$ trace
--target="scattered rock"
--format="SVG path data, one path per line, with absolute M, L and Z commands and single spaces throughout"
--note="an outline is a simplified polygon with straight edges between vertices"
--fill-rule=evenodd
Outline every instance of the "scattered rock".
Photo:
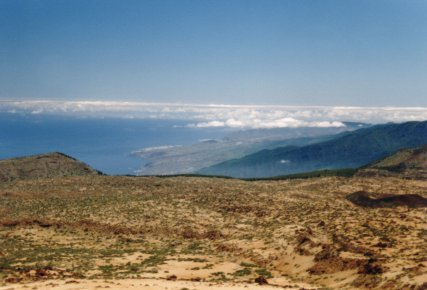
M 322 250 L 315 255 L 314 260 L 316 262 L 333 258 L 337 257 L 339 254 L 336 249 L 333 248 L 332 245 L 331 245 L 326 244 L 322 245 Z
M 170 275 L 166 277 L 166 280 L 172 281 L 176 281 L 177 280 L 177 276 L 175 275 Z
M 383 242 L 379 242 L 374 246 L 381 248 L 387 248 L 388 246 L 388 244 Z
M 359 268 L 358 273 L 359 274 L 366 274 L 370 275 L 381 274 L 385 271 L 384 270 L 377 262 L 376 259 L 372 258 L 371 258 L 364 264 Z
M 260 277 L 255 278 L 255 283 L 259 284 L 260 285 L 264 285 L 268 284 L 268 283 L 267 279 L 263 276 L 258 276 Z
M 322 228 L 325 227 L 326 224 L 325 223 L 322 219 L 317 225 L 317 226 Z
M 23 280 L 21 279 L 23 278 L 15 277 L 11 277 L 7 278 L 4 280 L 6 284 L 7 283 L 18 283 Z

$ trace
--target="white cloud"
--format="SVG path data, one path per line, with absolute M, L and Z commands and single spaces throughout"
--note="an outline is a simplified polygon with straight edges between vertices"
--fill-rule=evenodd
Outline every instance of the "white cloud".
M 342 122 L 334 121 L 333 122 L 327 121 L 314 122 L 299 120 L 293 118 L 267 119 L 258 118 L 252 119 L 250 118 L 242 120 L 237 120 L 232 118 L 224 122 L 220 121 L 201 122 L 196 124 L 190 124 L 189 127 L 198 127 L 202 128 L 207 127 L 221 127 L 244 128 L 280 128 L 287 127 L 291 128 L 304 127 L 346 127 Z
M 220 121 L 211 121 L 209 122 L 202 122 L 195 124 L 189 124 L 188 127 L 206 128 L 207 127 L 224 127 L 225 125 L 225 123 Z
M 305 106 L 268 106 L 252 105 L 200 104 L 158 103 L 133 102 L 95 101 L 2 101 L 0 105 L 0 112 L 38 114 L 55 114 L 90 117 L 111 117 L 157 119 L 173 119 L 188 120 L 190 127 L 200 128 L 211 127 L 256 128 L 301 127 L 305 126 L 318 127 L 337 127 L 344 126 L 343 121 L 351 121 L 372 123 L 395 122 L 401 122 L 415 120 L 427 120 L 427 108 L 423 107 L 351 107 Z
M 137 151 L 131 152 L 134 153 L 140 153 L 140 154 L 144 153 L 148 153 L 161 152 L 165 150 L 173 148 L 182 147 L 182 145 L 163 145 L 165 146 L 147 147 L 145 148 Z

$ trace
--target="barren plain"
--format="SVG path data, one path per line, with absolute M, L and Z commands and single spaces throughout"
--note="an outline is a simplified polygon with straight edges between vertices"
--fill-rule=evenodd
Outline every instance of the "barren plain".
M 267 181 L 246 181 L 230 179 L 194 177 L 144 177 L 74 176 L 3 182 L 0 186 L 0 289 L 273 289 L 427 289 L 427 209 L 407 206 L 384 208 L 370 208 L 358 206 L 346 199 L 347 195 L 360 191 L 382 194 L 417 194 L 427 198 L 427 181 L 403 179 L 394 177 L 336 177 Z

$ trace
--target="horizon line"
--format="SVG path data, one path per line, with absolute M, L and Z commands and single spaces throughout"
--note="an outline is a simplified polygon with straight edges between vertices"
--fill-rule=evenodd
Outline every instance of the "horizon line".
M 254 104 L 220 103 L 200 103 L 178 102 L 164 102 L 130 101 L 108 100 L 50 100 L 46 99 L 28 100 L 0 100 L 0 104 L 5 103 L 22 103 L 35 104 L 52 103 L 75 104 L 98 105 L 115 105 L 119 104 L 124 105 L 137 105 L 144 106 L 142 105 L 161 106 L 178 106 L 201 107 L 235 108 L 314 108 L 325 108 L 348 109 L 375 109 L 392 110 L 396 109 L 413 110 L 427 110 L 427 107 L 419 106 L 376 106 L 332 105 L 295 105 L 273 104 Z

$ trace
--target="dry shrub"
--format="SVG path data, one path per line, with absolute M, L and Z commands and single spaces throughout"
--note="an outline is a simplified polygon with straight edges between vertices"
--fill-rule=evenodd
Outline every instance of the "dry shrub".
M 204 238 L 211 240 L 217 240 L 223 238 L 224 236 L 221 232 L 221 231 L 213 229 L 214 230 L 209 230 L 207 231 L 203 234 Z
M 16 227 L 39 226 L 45 228 L 51 227 L 58 228 L 67 228 L 80 230 L 87 231 L 91 231 L 99 233 L 111 234 L 115 235 L 124 234 L 137 234 L 143 232 L 139 229 L 131 228 L 119 225 L 104 224 L 96 221 L 88 220 L 83 220 L 72 222 L 67 222 L 53 221 L 46 219 L 40 219 L 23 218 L 19 219 L 6 219 L 0 220 L 0 225 L 6 227 Z
M 195 231 L 191 228 L 189 227 L 187 227 L 182 230 L 181 235 L 184 239 L 199 239 L 201 238 L 201 234 L 199 232 Z
M 184 239 L 200 239 L 217 240 L 223 238 L 224 236 L 219 230 L 213 229 L 206 231 L 202 233 L 196 231 L 189 227 L 187 227 L 182 230 L 181 235 Z
M 239 249 L 236 245 L 232 244 L 230 244 L 220 243 L 216 245 L 216 249 L 221 252 L 227 252 L 234 253 L 239 251 Z
M 245 205 L 225 204 L 227 205 L 223 205 L 219 206 L 220 211 L 228 213 L 249 214 L 253 214 L 257 217 L 263 217 L 267 215 L 267 211 L 264 209 L 258 206 L 254 205 Z

